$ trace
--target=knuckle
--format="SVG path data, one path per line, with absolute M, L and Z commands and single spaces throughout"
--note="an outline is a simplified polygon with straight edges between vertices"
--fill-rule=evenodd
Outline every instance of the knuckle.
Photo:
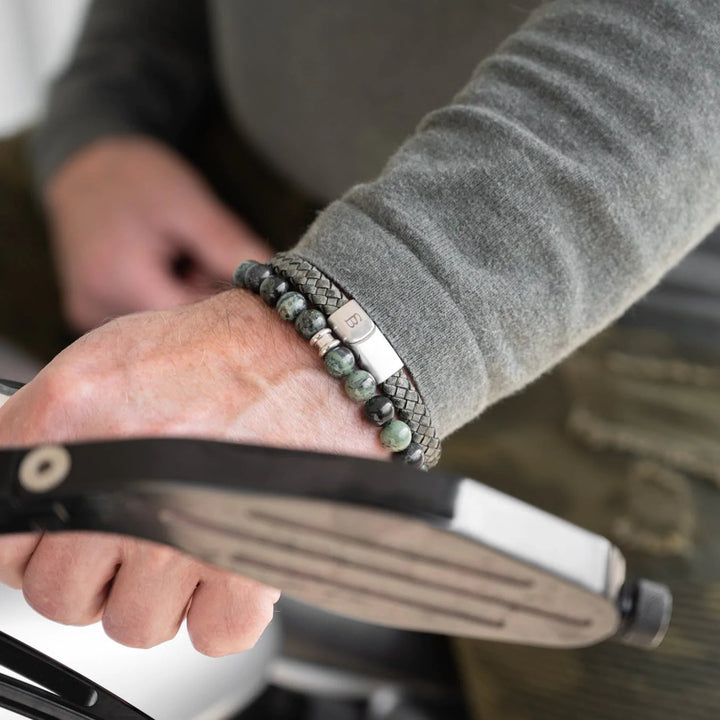
M 162 578 L 176 578 L 187 575 L 194 576 L 196 572 L 197 561 L 169 546 L 153 542 L 132 538 L 124 538 L 124 555 L 132 564 L 139 576 L 146 579 L 153 578 L 155 582 L 162 582 Z M 138 612 L 151 613 L 149 609 L 138 608 Z
M 29 604 L 44 616 L 67 625 L 88 625 L 100 620 L 117 567 L 114 559 L 118 553 L 117 542 L 113 536 L 103 536 L 85 533 L 65 532 L 37 536 L 37 543 L 23 569 L 22 589 Z M 99 564 L 98 558 L 104 558 Z
M 42 383 L 41 388 L 43 400 L 41 416 L 47 422 L 54 422 L 58 417 L 62 417 L 71 403 L 75 401 L 79 394 L 87 393 L 88 389 L 87 385 L 88 381 L 79 376 L 69 367 L 61 363 L 57 363 L 53 366 L 48 367 L 46 374 L 42 376 Z
M 148 572 L 161 574 L 166 570 L 175 567 L 181 560 L 180 554 L 174 549 L 164 545 L 143 543 L 140 548 L 143 553 L 143 561 Z
M 106 612 L 102 620 L 103 628 L 107 636 L 119 643 L 129 647 L 141 649 L 148 649 L 171 639 L 175 636 L 177 629 L 172 630 L 157 628 L 139 618 L 126 613 Z
M 18 590 L 22 588 L 22 579 L 18 573 L 14 573 L 10 571 L 0 571 L 0 582 L 4 585 L 13 589 Z
M 102 391 L 102 378 L 86 368 L 86 372 L 80 372 L 69 363 L 60 362 L 49 367 L 47 373 L 42 379 L 41 389 L 43 401 L 42 406 L 39 410 L 38 425 L 42 434 L 52 437 L 57 433 L 57 428 L 65 426 L 70 419 L 82 415 L 82 412 L 96 402 Z
M 75 626 L 84 626 L 94 623 L 97 619 L 97 613 L 92 611 L 89 607 L 81 607 L 74 603 L 63 590 L 62 585 L 37 579 L 37 574 L 31 574 L 22 581 L 22 590 L 27 603 L 42 616 L 61 624 Z
M 222 644 L 213 639 L 202 634 L 198 635 L 191 633 L 190 635 L 191 641 L 195 649 L 200 653 L 209 657 L 216 658 L 223 657 L 231 652 L 224 649 Z
M 217 657 L 250 650 L 254 647 L 273 618 L 274 610 L 274 601 L 265 593 L 255 592 L 242 603 L 229 602 L 225 607 L 225 611 L 218 616 L 204 614 L 200 617 L 192 616 L 188 618 L 188 631 L 194 647 L 200 652 L 211 657 Z
M 24 534 L 22 535 L 9 535 L 0 539 L 0 571 L 16 571 L 21 574 L 21 569 L 28 561 L 38 542 L 38 536 L 35 534 Z
M 61 588 L 57 588 L 52 585 L 36 580 L 33 575 L 25 577 L 22 587 L 24 597 L 26 601 L 36 612 L 45 617 L 52 620 L 63 623 L 68 615 L 68 609 L 64 601 Z
M 68 370 L 60 364 L 56 364 L 52 369 L 48 368 L 47 374 L 42 377 L 42 389 L 45 409 L 49 413 L 53 412 L 64 404 L 69 394 L 69 390 L 71 383 Z
M 245 628 L 241 634 L 231 635 L 225 635 L 211 632 L 203 633 L 189 633 L 193 645 L 197 651 L 206 656 L 217 658 L 236 653 L 246 652 L 254 648 L 262 634 L 264 626 L 254 633 L 250 628 Z
M 254 648 L 261 636 L 267 625 L 263 618 L 252 613 L 246 617 L 245 622 L 234 623 L 228 622 L 229 631 L 227 638 L 227 646 L 223 649 L 225 654 L 232 652 L 243 652 Z

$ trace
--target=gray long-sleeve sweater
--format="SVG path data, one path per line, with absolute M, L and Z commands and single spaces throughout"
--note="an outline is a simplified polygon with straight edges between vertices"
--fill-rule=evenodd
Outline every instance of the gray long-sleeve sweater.
M 175 144 L 201 111 L 210 85 L 217 83 L 237 124 L 269 163 L 300 187 L 333 202 L 301 240 L 296 251 L 319 266 L 365 307 L 409 366 L 443 436 L 475 416 L 489 404 L 526 384 L 622 314 L 720 222 L 720 1 L 709 0 L 554 0 L 530 12 L 538 2 L 510 3 L 500 0 L 242 0 L 103 0 L 94 5 L 73 63 L 57 84 L 38 146 L 38 173 L 44 179 L 71 153 L 101 135 L 148 132 Z M 683 325 L 697 317 L 720 331 L 720 242 L 711 239 L 694 252 L 648 306 L 656 313 L 684 312 Z M 679 303 L 667 304 L 679 287 Z

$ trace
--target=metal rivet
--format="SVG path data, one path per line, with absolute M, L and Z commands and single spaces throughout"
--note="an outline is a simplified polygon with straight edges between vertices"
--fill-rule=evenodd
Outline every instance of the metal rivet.
M 66 478 L 71 468 L 71 455 L 65 447 L 58 445 L 44 445 L 36 448 L 27 453 L 19 465 L 18 475 L 20 484 L 25 490 L 35 493 L 42 493 L 50 491 L 60 485 Z

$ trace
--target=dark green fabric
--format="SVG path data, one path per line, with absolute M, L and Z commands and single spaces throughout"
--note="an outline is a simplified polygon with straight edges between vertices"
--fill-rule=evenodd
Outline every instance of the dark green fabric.
M 610 538 L 624 551 L 632 573 L 669 584 L 676 602 L 669 632 L 660 649 L 649 652 L 610 642 L 582 650 L 553 650 L 460 640 L 454 643 L 476 720 L 677 720 L 711 720 L 720 708 L 720 427 L 720 354 L 694 351 L 660 335 L 628 330 L 612 330 L 586 347 L 546 377 L 516 397 L 505 401 L 446 441 L 444 464 Z

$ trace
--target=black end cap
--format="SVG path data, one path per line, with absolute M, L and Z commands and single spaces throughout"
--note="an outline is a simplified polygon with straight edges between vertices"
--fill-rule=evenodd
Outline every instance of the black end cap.
M 622 620 L 617 636 L 623 643 L 648 649 L 657 648 L 665 637 L 670 622 L 673 601 L 671 592 L 667 586 L 644 579 L 625 583 L 618 596 L 618 604 Z

